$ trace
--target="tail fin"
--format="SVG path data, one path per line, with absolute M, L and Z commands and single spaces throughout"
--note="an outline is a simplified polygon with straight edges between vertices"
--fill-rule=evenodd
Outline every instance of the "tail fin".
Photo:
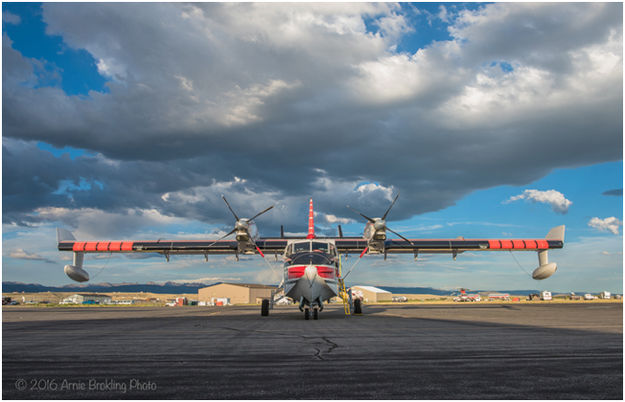
M 66 241 L 71 241 L 76 240 L 72 233 L 67 230 L 63 228 L 57 228 L 57 242 Z
M 315 238 L 314 227 L 314 220 L 313 201 L 311 197 L 309 205 L 308 231 L 307 239 L 313 239 Z

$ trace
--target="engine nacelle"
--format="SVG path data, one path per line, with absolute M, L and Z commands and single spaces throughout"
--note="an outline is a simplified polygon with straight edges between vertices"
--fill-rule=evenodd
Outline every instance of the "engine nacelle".
M 557 264 L 555 263 L 547 263 L 549 264 L 541 265 L 532 272 L 532 278 L 536 280 L 542 280 L 547 278 L 551 276 L 556 272 L 557 268 Z
M 85 282 L 89 280 L 89 276 L 88 272 L 81 268 L 73 265 L 65 265 L 64 270 L 65 274 L 71 279 L 77 282 Z
M 384 226 L 380 228 L 368 221 L 365 227 L 363 235 L 365 239 L 369 241 L 373 241 L 374 240 L 378 241 L 382 241 L 386 240 L 386 230 Z

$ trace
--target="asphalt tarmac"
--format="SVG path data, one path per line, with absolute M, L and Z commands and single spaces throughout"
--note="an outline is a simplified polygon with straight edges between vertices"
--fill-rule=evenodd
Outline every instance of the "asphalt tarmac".
M 577 304 L 549 304 L 376 305 L 364 306 L 363 316 L 344 317 L 341 306 L 328 306 L 317 321 L 306 321 L 296 307 L 278 307 L 267 317 L 260 317 L 259 307 L 77 308 L 43 308 L 3 307 L 2 345 L 3 379 L 2 398 L 7 399 L 131 399 L 135 398 L 234 399 L 623 399 L 623 340 L 621 303 L 581 303 Z

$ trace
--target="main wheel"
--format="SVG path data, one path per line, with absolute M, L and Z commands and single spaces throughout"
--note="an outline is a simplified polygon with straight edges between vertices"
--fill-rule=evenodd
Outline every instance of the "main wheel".
M 305 308 L 304 311 L 304 318 L 305 320 L 309 320 L 310 318 L 310 312 L 309 308 Z
M 354 314 L 362 314 L 362 310 L 361 301 L 360 299 L 354 299 L 353 304 L 354 302 Z
M 319 314 L 319 310 L 316 308 L 314 308 L 313 311 L 313 318 L 314 320 L 318 320 Z
M 263 299 L 261 303 L 261 316 L 268 316 L 269 314 L 269 300 L 267 299 Z

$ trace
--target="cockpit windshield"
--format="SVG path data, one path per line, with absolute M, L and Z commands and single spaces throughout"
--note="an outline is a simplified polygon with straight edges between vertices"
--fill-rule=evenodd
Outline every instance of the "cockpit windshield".
M 297 243 L 293 244 L 293 248 L 292 252 L 295 254 L 302 252 L 309 252 L 310 250 L 310 242 L 304 242 L 300 243 Z
M 326 253 L 328 253 L 329 252 L 328 245 L 329 247 L 328 243 L 316 242 L 312 242 L 312 250 L 315 251 L 322 251 Z
M 327 255 L 318 253 L 310 252 L 303 253 L 294 256 L 292 260 L 287 264 L 292 265 L 312 265 L 316 264 L 331 265 L 332 263 L 330 259 Z
M 301 242 L 293 243 L 289 245 L 286 251 L 287 256 L 296 254 L 304 252 L 320 252 L 336 256 L 337 252 L 335 247 L 332 243 L 317 241 L 303 241 Z

